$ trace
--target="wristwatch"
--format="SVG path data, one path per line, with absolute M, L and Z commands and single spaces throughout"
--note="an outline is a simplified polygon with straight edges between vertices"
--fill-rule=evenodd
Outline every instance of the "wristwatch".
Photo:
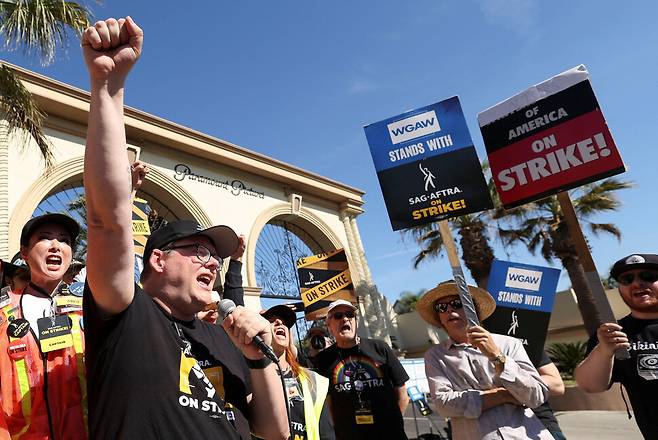
M 497 366 L 499 365 L 502 367 L 504 367 L 506 361 L 506 357 L 501 351 L 501 353 L 492 359 L 491 360 L 492 363 Z

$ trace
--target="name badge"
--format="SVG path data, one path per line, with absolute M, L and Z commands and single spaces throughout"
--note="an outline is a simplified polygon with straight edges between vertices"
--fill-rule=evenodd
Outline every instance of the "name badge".
M 81 311 L 83 307 L 83 298 L 77 296 L 69 295 L 59 295 L 55 297 L 55 301 L 57 308 L 57 312 L 63 314 L 75 311 Z
M 66 316 L 56 316 L 52 318 L 48 317 L 38 319 L 37 322 L 39 333 L 39 340 L 42 352 L 47 353 L 55 350 L 67 348 L 73 346 L 73 340 L 71 332 L 70 319 Z
M 0 292 L 0 308 L 2 308 L 10 304 L 11 300 L 9 295 L 9 291 L 8 287 L 6 287 L 1 289 Z
M 369 402 L 360 400 L 358 403 L 358 407 L 355 412 L 356 425 L 374 424 L 374 418 L 370 406 Z

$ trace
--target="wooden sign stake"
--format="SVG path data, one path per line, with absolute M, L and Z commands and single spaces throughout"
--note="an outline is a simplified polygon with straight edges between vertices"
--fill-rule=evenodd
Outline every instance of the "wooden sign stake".
M 580 226 L 571 200 L 567 191 L 557 193 L 557 197 L 566 220 L 570 236 L 578 254 L 579 260 L 584 270 L 587 282 L 595 302 L 595 307 L 598 313 L 601 323 L 608 322 L 617 323 L 607 298 L 592 256 Z M 628 359 L 630 356 L 628 349 L 621 349 L 616 351 L 615 356 L 618 359 Z

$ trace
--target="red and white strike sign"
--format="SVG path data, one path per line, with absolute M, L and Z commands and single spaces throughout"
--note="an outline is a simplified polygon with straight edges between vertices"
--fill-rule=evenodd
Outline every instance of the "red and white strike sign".
M 524 91 L 478 114 L 478 120 L 486 147 L 494 181 L 503 205 L 508 208 L 543 198 L 556 193 L 623 172 L 625 168 L 592 89 L 587 70 L 581 65 Z

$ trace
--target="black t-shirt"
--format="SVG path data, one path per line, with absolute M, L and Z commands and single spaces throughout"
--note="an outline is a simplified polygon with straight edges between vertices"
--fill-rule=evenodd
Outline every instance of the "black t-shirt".
M 125 311 L 108 319 L 102 317 L 87 284 L 84 295 L 84 310 L 88 388 L 89 428 L 90 439 L 195 439 L 199 438 L 250 439 L 248 406 L 246 396 L 251 393 L 249 371 L 242 355 L 232 343 L 223 328 L 196 319 L 192 321 L 179 321 L 161 309 L 149 296 L 136 286 L 134 300 Z M 190 346 L 189 355 L 183 353 L 187 340 Z
M 658 439 L 658 406 L 655 400 L 658 395 L 658 319 L 646 320 L 638 319 L 628 315 L 619 321 L 623 331 L 628 337 L 630 344 L 630 359 L 624 360 L 615 359 L 612 374 L 611 383 L 620 382 L 626 389 L 633 409 L 637 424 L 646 439 Z M 588 354 L 599 342 L 595 333 L 588 342 Z
M 361 339 L 360 343 L 349 349 L 340 349 L 334 344 L 318 354 L 315 360 L 319 373 L 330 379 L 329 393 L 336 437 L 341 440 L 354 439 L 406 439 L 403 420 L 396 398 L 395 388 L 403 385 L 410 378 L 388 345 L 381 340 Z M 357 416 L 361 422 L 357 424 Z
M 301 385 L 297 379 L 293 377 L 292 373 L 289 369 L 284 375 L 284 379 L 286 384 L 288 399 L 290 406 L 290 415 L 292 430 L 292 440 L 306 440 L 306 427 L 304 409 L 304 397 Z M 321 440 L 335 440 L 334 431 L 325 399 L 319 422 L 319 431 Z
M 548 430 L 552 433 L 560 431 L 561 433 L 561 429 L 556 418 L 548 400 L 539 406 L 532 410 L 546 428 Z M 540 361 L 537 365 L 534 365 L 537 369 L 552 362 L 548 356 L 546 351 L 542 350 L 542 355 Z

